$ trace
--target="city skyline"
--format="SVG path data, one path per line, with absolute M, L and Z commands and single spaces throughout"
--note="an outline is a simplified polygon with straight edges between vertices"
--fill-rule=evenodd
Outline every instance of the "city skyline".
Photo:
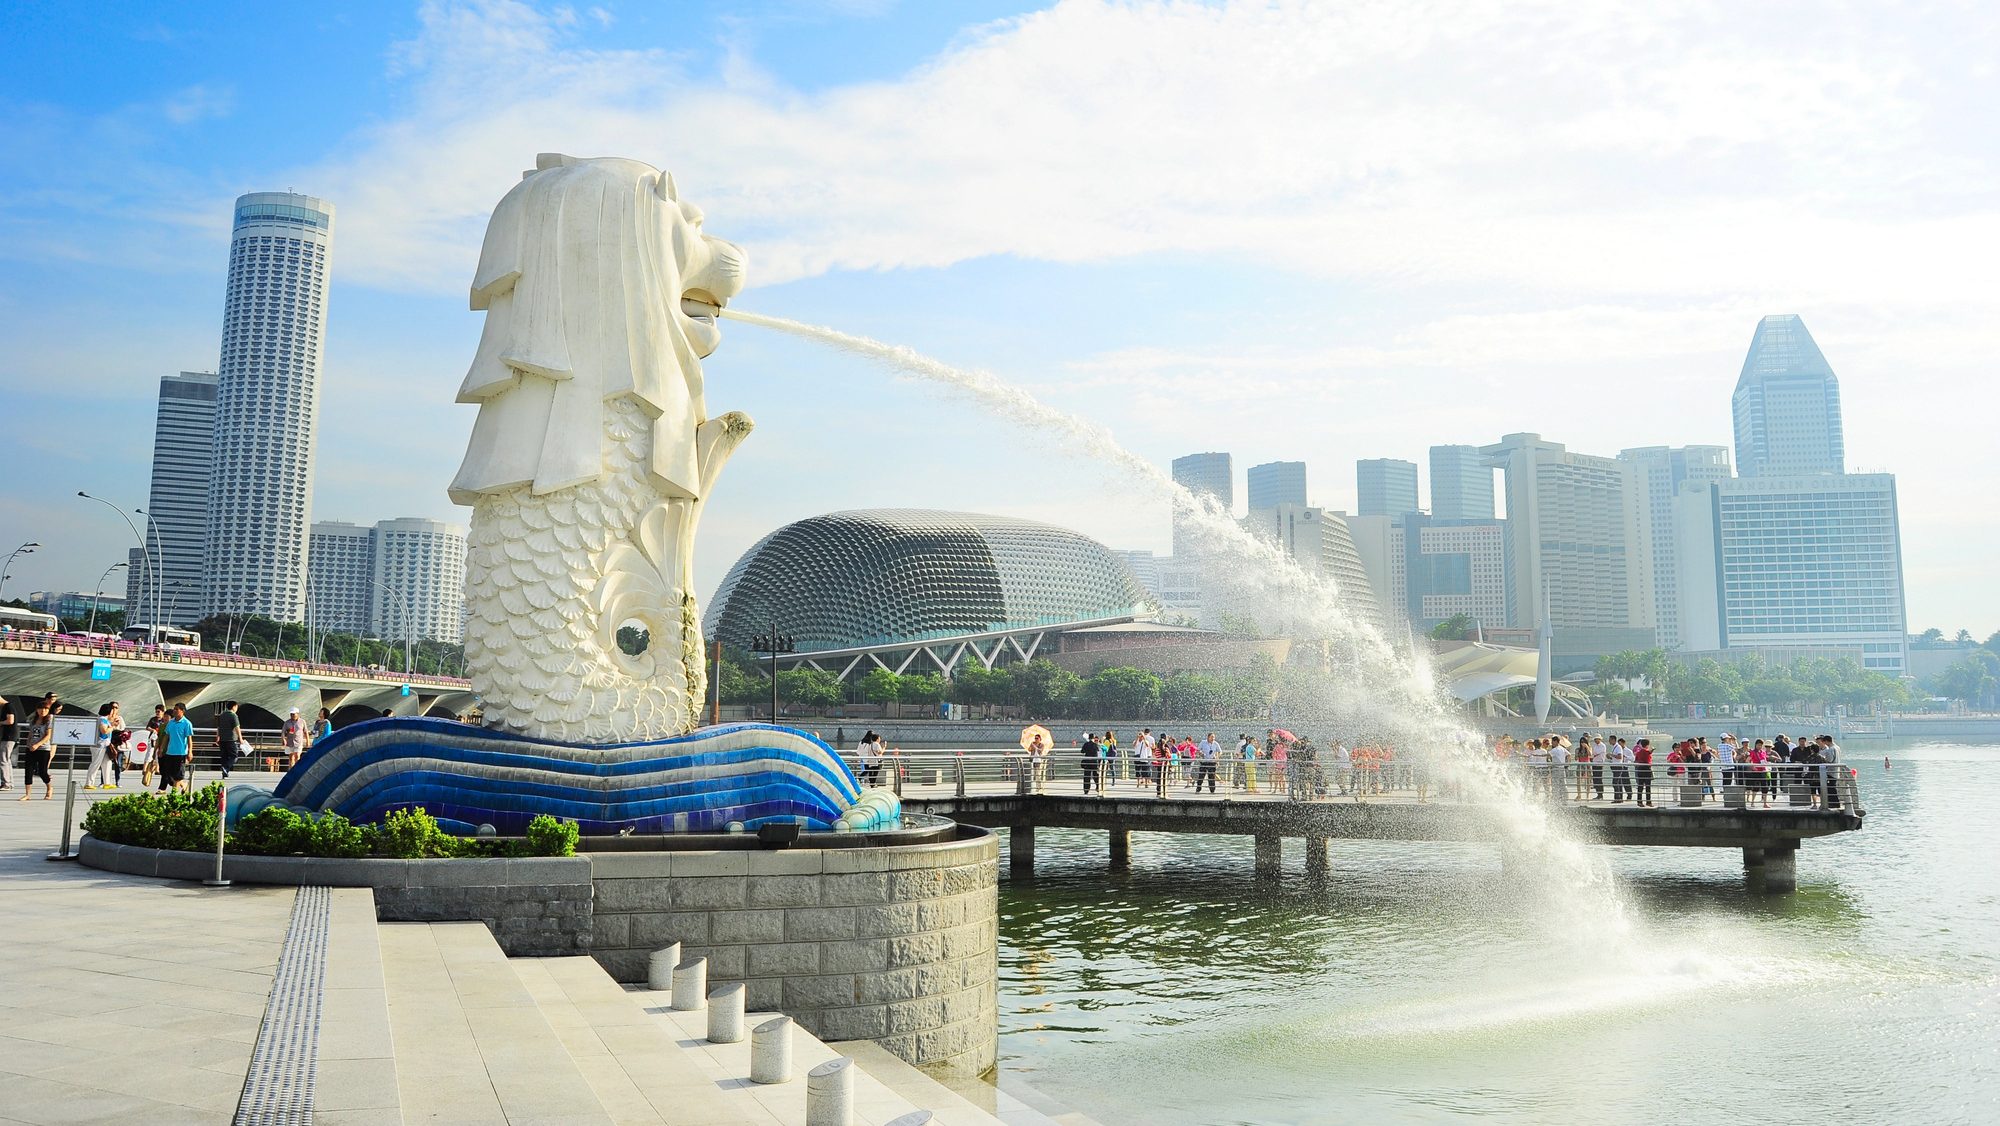
M 1975 301 L 1980 267 L 1960 261 L 1986 211 L 1938 205 L 1921 224 L 1906 216 L 1990 175 L 1991 151 L 1928 155 L 1901 145 L 1944 129 L 1978 85 L 1919 92 L 1879 76 L 1814 104 L 1772 98 L 1773 89 L 1823 92 L 1848 40 L 1817 26 L 1771 47 L 1769 22 L 1699 23 L 1698 61 L 1722 64 L 1738 49 L 1781 64 L 1678 115 L 1652 90 L 1611 107 L 1562 109 L 1579 150 L 1534 146 L 1501 169 L 1449 155 L 1467 106 L 1503 125 L 1557 105 L 1578 61 L 1494 107 L 1454 78 L 1473 42 L 1504 61 L 1545 49 L 1531 24 L 1491 14 L 1416 52 L 1427 91 L 1381 79 L 1393 37 L 1361 16 L 1341 63 L 1321 33 L 1283 13 L 1069 8 L 1022 18 L 1002 7 L 969 16 L 751 12 L 668 27 L 634 10 L 564 22 L 553 7 L 383 5 L 350 22 L 262 10 L 258 34 L 315 34 L 327 61 L 308 77 L 232 46 L 234 32 L 56 13 L 22 32 L 29 64 L 0 82 L 22 137 L 12 178 L 37 200 L 8 205 L 0 323 L 17 342 L 0 382 L 34 427 L 4 457 L 0 519 L 50 546 L 16 564 L 21 589 L 83 589 L 132 545 L 121 523 L 73 496 L 80 487 L 130 508 L 144 505 L 154 389 L 163 375 L 216 367 L 230 200 L 247 190 L 284 186 L 341 204 L 341 243 L 332 278 L 315 511 L 464 520 L 442 495 L 471 418 L 449 401 L 478 330 L 463 301 L 481 218 L 538 148 L 631 153 L 674 168 L 716 232 L 749 248 L 747 307 L 848 327 L 1020 379 L 1048 400 L 1102 422 L 1158 465 L 1185 450 L 1234 449 L 1246 463 L 1305 460 L 1317 485 L 1309 503 L 1354 512 L 1348 467 L 1362 451 L 1419 460 L 1428 447 L 1534 430 L 1594 455 L 1647 446 L 1734 445 L 1728 401 L 1748 329 L 1766 314 L 1800 313 L 1841 375 L 1848 469 L 1897 473 L 1911 626 L 1989 631 L 2000 599 L 1980 578 L 2000 534 L 1960 501 L 1997 483 L 1962 454 L 1979 441 L 1976 413 L 1938 409 L 1975 387 L 1995 344 Z M 1167 548 L 1165 506 L 1046 444 L 886 378 L 862 363 L 732 324 L 708 369 L 712 402 L 759 420 L 706 516 L 696 575 L 705 595 L 756 537 L 803 515 L 892 502 L 1044 518 L 1120 546 Z M 978 223 L 937 205 L 975 182 L 955 155 L 921 168 L 894 161 L 924 142 L 862 97 L 933 101 L 948 122 L 982 112 L 973 73 L 1072 74 L 1093 106 L 1132 100 L 1153 115 L 1217 81 L 1200 69 L 1137 98 L 1118 75 L 1055 45 L 1144 40 L 1174 59 L 1207 36 L 1253 52 L 1258 39 L 1293 39 L 1341 108 L 1296 109 L 1312 82 L 1272 77 L 1246 168 L 1213 169 L 1170 147 L 1153 124 L 1106 111 L 1104 123 L 1139 146 L 1110 193 L 1138 223 L 1108 219 L 1066 166 L 999 139 L 1012 170 L 982 191 Z M 1271 152 L 1360 151 L 1431 188 L 1373 199 L 1367 171 L 1314 163 L 1280 196 L 1258 183 Z M 1578 210 L 1562 231 L 1540 224 L 1546 167 L 1581 161 L 1640 193 Z M 1605 23 L 1578 32 L 1624 66 L 1692 49 L 1681 31 L 1657 47 Z M 1992 34 L 1943 19 L 1935 36 L 1894 46 L 1903 73 Z M 871 431 L 909 458 L 948 467 L 914 481 L 845 454 Z M 296 82 L 317 127 L 274 134 L 260 105 L 286 103 Z M 1403 137 L 1373 137 L 1364 122 L 1392 98 L 1418 114 Z M 1811 170 L 1837 127 L 1846 166 L 1831 200 Z M 1055 111 L 1011 85 L 989 95 L 1018 106 L 1028 136 Z M 527 110 L 536 139 L 490 138 L 490 114 Z M 848 143 L 831 163 L 796 139 L 831 124 Z M 1436 200 L 1484 198 L 1474 238 Z M 1000 474 L 948 468 L 994 448 L 1013 453 Z M 50 65 L 86 39 L 105 49 L 61 72 Z M 714 112 L 698 137 L 659 128 Z M 1591 127 L 1592 113 L 1612 113 L 1643 128 Z M 889 161 L 891 187 L 851 166 Z M 593 92 L 623 86 L 636 110 Z M 1198 297 L 1173 281 L 1200 271 Z M 1615 273 L 1594 248 L 1618 245 Z

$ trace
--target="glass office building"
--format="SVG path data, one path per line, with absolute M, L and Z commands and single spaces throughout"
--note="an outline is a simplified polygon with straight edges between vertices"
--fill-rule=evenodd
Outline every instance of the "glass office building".
M 1399 459 L 1366 459 L 1357 462 L 1358 514 L 1362 516 L 1386 516 L 1395 518 L 1419 510 L 1418 466 L 1413 462 Z

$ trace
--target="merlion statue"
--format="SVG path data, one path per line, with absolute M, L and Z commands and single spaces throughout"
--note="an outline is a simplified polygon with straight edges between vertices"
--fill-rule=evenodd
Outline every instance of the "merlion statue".
M 744 257 L 738 247 L 702 233 L 703 212 L 680 198 L 671 176 L 640 161 L 545 155 L 499 203 L 488 226 L 469 301 L 486 314 L 483 335 L 457 401 L 480 405 L 469 448 L 449 492 L 454 502 L 472 507 L 467 558 L 466 667 L 490 727 L 574 744 L 655 739 L 689 731 L 698 721 L 706 683 L 703 644 L 692 585 L 692 545 L 702 506 L 725 460 L 752 428 L 744 414 L 708 415 L 701 363 L 720 343 L 716 314 L 743 286 Z M 635 656 L 619 647 L 619 630 L 630 623 L 644 629 L 651 643 Z
M 864 790 L 834 750 L 808 732 L 747 721 L 696 729 L 707 678 L 690 566 L 696 522 L 723 463 L 752 427 L 743 414 L 708 415 L 701 363 L 719 344 L 716 316 L 744 283 L 741 250 L 702 233 L 702 212 L 680 200 L 672 177 L 638 161 L 545 155 L 498 204 L 485 236 L 470 305 L 486 313 L 483 336 L 457 399 L 480 406 L 475 428 L 450 496 L 473 509 L 467 556 L 466 664 L 489 726 L 480 731 L 441 717 L 389 717 L 348 724 L 315 743 L 271 793 L 232 794 L 230 819 L 273 805 L 373 823 L 400 809 L 424 808 L 452 833 L 522 835 L 538 814 L 573 820 L 585 834 L 729 833 L 781 822 L 819 831 L 868 831 L 900 825 L 900 803 L 891 791 Z M 635 656 L 620 648 L 619 632 L 629 622 L 648 632 L 651 644 Z

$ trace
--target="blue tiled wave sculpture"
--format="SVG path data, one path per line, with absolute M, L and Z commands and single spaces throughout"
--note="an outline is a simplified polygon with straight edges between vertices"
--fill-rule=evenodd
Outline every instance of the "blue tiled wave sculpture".
M 893 795 L 863 790 L 832 748 L 807 733 L 774 725 L 749 723 L 715 726 L 663 741 L 595 746 L 574 746 L 473 727 L 443 719 L 401 717 L 364 721 L 341 729 L 314 747 L 280 782 L 271 798 L 290 807 L 338 813 L 358 823 L 377 822 L 394 810 L 421 806 L 453 832 L 468 833 L 487 823 L 504 835 L 519 834 L 537 813 L 576 821 L 584 834 L 720 832 L 736 821 L 751 830 L 763 824 L 798 822 L 815 829 L 873 829 L 897 823 L 901 813 Z

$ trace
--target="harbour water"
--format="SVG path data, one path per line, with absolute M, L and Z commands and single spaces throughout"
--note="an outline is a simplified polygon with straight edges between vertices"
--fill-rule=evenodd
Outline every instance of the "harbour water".
M 1110 1126 L 1417 1122 L 1976 1123 L 2000 1121 L 2000 868 L 1993 859 L 2000 794 L 2000 746 L 1928 745 L 1872 751 L 1851 748 L 1846 761 L 1861 768 L 1868 822 L 1864 831 L 1805 844 L 1795 896 L 1766 896 L 1746 889 L 1736 850 L 1608 848 L 1632 920 L 1621 937 L 1582 933 L 1502 874 L 1492 847 L 1336 841 L 1331 882 L 1308 887 L 1295 851 L 1278 886 L 1255 884 L 1247 838 L 1135 835 L 1131 873 L 1107 872 L 1103 833 L 1041 830 L 1035 877 L 1001 883 L 1001 1087 L 1021 1082 Z

